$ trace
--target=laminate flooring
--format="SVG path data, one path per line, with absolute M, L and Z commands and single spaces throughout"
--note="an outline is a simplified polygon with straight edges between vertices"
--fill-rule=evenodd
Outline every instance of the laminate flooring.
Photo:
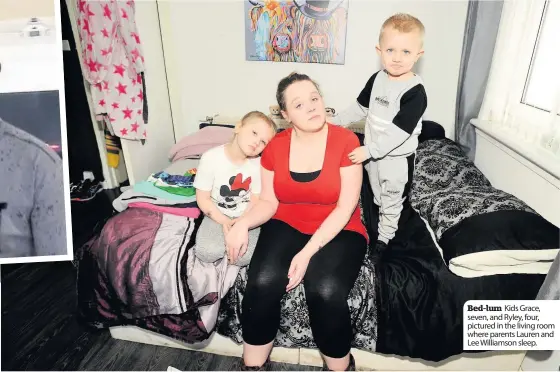
M 1 326 L 1 370 L 51 370 L 148 371 L 165 371 L 169 365 L 182 370 L 239 370 L 239 358 L 124 341 L 111 338 L 109 331 L 91 329 L 79 323 L 74 314 L 76 306 L 75 269 L 71 262 L 43 263 L 2 265 L 1 270 L 2 313 Z M 278 363 L 272 363 L 272 370 L 319 370 L 318 368 Z

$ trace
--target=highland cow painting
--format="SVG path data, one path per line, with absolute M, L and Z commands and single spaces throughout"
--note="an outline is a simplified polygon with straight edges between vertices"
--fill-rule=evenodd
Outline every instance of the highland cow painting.
M 250 61 L 265 61 L 333 64 L 344 64 L 346 40 L 348 0 L 245 0 L 245 26 L 246 59 Z

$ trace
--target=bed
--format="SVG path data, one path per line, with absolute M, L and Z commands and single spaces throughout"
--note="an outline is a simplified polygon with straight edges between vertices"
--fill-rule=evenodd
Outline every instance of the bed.
M 559 229 L 540 216 L 520 200 L 502 191 L 495 189 L 453 141 L 446 138 L 442 127 L 438 123 L 424 122 L 410 197 L 416 212 L 402 225 L 387 252 L 380 256 L 370 255 L 365 260 L 355 286 L 348 299 L 354 328 L 353 350 L 358 367 L 391 370 L 441 368 L 459 370 L 518 370 L 525 353 L 517 352 L 462 353 L 462 312 L 464 301 L 489 299 L 526 300 L 535 298 L 551 263 L 558 250 Z M 129 208 L 113 216 L 77 254 L 78 278 L 78 315 L 85 324 L 102 329 L 110 328 L 113 337 L 131 341 L 199 350 L 226 355 L 241 355 L 241 329 L 239 319 L 247 271 L 242 269 L 234 280 L 234 285 L 221 299 L 217 292 L 194 288 L 189 281 L 190 255 L 200 218 L 174 218 L 152 211 Z M 282 305 L 282 321 L 271 360 L 318 366 L 322 364 L 311 335 L 303 291 L 300 286 L 285 296 Z M 376 237 L 377 213 L 370 186 L 364 181 L 361 193 L 362 218 L 374 243 Z M 526 266 L 518 267 L 510 263 L 522 254 Z M 484 265 L 488 252 L 494 255 L 495 265 Z M 207 321 L 210 308 L 216 316 L 214 321 Z

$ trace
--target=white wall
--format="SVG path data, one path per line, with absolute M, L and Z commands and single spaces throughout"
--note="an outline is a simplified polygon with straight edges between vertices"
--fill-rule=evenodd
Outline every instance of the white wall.
M 148 127 L 147 140 L 144 145 L 140 141 L 122 140 L 123 153 L 127 167 L 128 177 L 131 184 L 146 180 L 150 174 L 163 170 L 169 165 L 168 156 L 169 150 L 175 142 L 168 91 L 164 56 L 162 46 L 162 36 L 160 31 L 158 14 L 156 1 L 136 1 L 136 22 L 140 36 L 145 60 L 146 93 L 148 105 Z
M 553 224 L 560 227 L 560 180 L 545 172 L 532 163 L 522 157 L 483 132 L 477 129 L 477 142 L 475 158 L 475 164 L 486 176 L 495 187 L 512 194 L 522 200 Z
M 425 55 L 421 60 L 418 71 L 424 79 L 429 100 L 426 118 L 441 123 L 445 128 L 449 137 L 454 136 L 455 101 L 467 6 L 467 0 L 442 1 L 350 0 L 348 20 L 346 58 L 345 65 L 329 65 L 290 63 L 252 62 L 245 60 L 244 25 L 245 19 L 244 4 L 242 0 L 198 1 L 159 1 L 160 19 L 172 110 L 177 140 L 197 129 L 198 120 L 215 113 L 227 116 L 238 116 L 252 109 L 257 109 L 267 112 L 270 105 L 275 103 L 275 91 L 278 81 L 294 69 L 308 74 L 319 83 L 328 105 L 340 111 L 354 100 L 371 74 L 381 68 L 375 50 L 380 26 L 387 17 L 397 12 L 408 12 L 418 17 L 426 26 Z
M 0 0 L 0 21 L 18 18 L 45 17 L 55 17 L 55 2 L 60 0 Z

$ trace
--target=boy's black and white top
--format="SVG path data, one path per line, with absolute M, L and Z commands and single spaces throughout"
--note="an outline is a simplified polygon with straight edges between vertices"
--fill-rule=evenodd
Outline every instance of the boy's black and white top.
M 427 97 L 422 80 L 417 74 L 407 80 L 390 80 L 386 70 L 381 70 L 371 76 L 360 93 L 355 103 L 343 112 L 332 118 L 331 123 L 339 125 L 346 125 L 366 118 L 365 133 L 365 144 L 368 148 L 370 154 L 373 159 L 380 159 L 386 156 L 396 156 L 405 157 L 414 153 L 418 145 L 418 137 L 421 131 L 422 123 L 422 117 L 427 107 Z

